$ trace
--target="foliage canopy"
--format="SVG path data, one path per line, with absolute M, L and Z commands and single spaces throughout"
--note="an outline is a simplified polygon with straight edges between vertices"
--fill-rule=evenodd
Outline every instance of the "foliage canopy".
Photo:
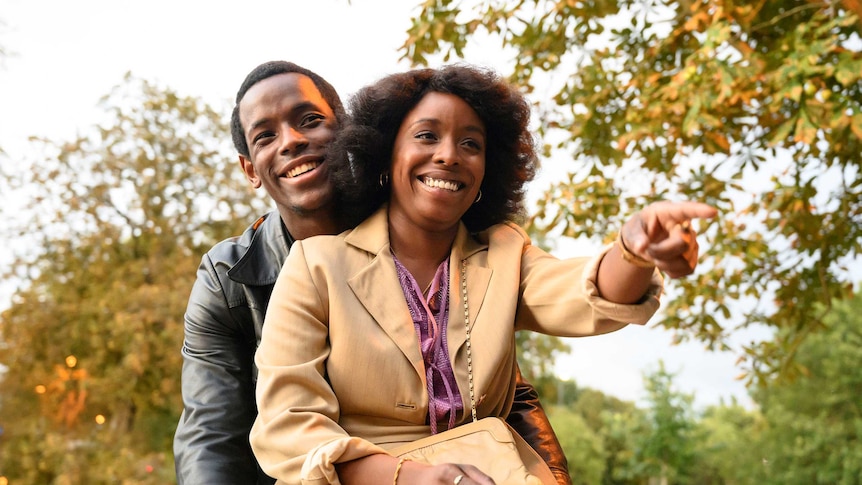
M 851 264 L 859 265 L 862 243 L 862 50 L 860 4 L 856 1 L 601 0 L 592 2 L 568 0 L 428 0 L 416 14 L 401 52 L 412 64 L 425 64 L 436 55 L 444 61 L 468 57 L 471 42 L 499 42 L 510 55 L 510 79 L 529 93 L 552 91 L 552 99 L 537 101 L 538 130 L 548 141 L 545 152 L 555 161 L 566 157 L 569 175 L 540 198 L 533 223 L 568 236 L 609 239 L 630 212 L 655 199 L 693 199 L 719 207 L 721 217 L 701 225 L 702 267 L 695 276 L 675 282 L 677 296 L 667 306 L 662 325 L 676 331 L 676 339 L 698 338 L 712 348 L 729 348 L 729 335 L 745 328 L 768 328 L 770 337 L 745 344 L 741 358 L 749 383 L 797 375 L 801 368 L 793 356 L 800 343 L 813 331 L 821 328 L 834 300 L 846 299 L 853 291 Z

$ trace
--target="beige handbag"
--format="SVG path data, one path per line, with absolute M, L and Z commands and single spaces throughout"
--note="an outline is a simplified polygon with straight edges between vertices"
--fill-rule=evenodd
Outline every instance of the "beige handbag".
M 472 359 L 466 284 L 466 261 L 462 261 L 461 270 L 461 278 L 465 312 L 466 341 L 470 397 L 473 422 L 388 450 L 393 456 L 430 464 L 452 463 L 473 465 L 493 478 L 497 485 L 556 485 L 556 479 L 548 466 L 529 444 L 502 419 L 494 417 L 477 420 L 472 369 Z

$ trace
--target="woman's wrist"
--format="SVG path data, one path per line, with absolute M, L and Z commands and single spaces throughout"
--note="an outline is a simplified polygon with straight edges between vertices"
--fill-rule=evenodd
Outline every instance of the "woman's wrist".
M 622 231 L 620 231 L 616 239 L 616 245 L 617 245 L 623 260 L 630 264 L 640 268 L 646 268 L 651 269 L 656 267 L 654 262 L 641 257 L 635 254 L 628 249 L 623 238 Z
M 406 460 L 407 462 L 407 460 L 403 458 L 399 458 L 395 469 L 393 481 L 393 485 L 397 485 L 400 472 L 403 465 Z

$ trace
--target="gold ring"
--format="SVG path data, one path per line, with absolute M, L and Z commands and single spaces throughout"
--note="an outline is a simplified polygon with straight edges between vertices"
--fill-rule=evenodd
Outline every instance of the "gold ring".
M 455 485 L 459 485 L 459 483 L 463 480 L 464 476 L 465 475 L 460 474 L 454 478 L 453 483 Z

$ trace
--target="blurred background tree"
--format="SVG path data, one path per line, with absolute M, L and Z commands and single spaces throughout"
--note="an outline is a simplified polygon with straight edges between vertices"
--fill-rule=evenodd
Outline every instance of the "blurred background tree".
M 700 414 L 695 431 L 697 439 L 691 448 L 697 458 L 697 464 L 690 477 L 691 483 L 706 484 L 749 484 L 762 483 L 756 477 L 762 476 L 761 471 L 763 459 L 757 444 L 762 443 L 761 436 L 765 424 L 762 415 L 756 410 L 747 409 L 735 402 L 711 406 Z
M 215 241 L 239 232 L 265 205 L 247 187 L 236 164 L 223 109 L 218 110 L 198 100 L 129 76 L 103 102 L 105 122 L 71 142 L 32 141 L 39 158 L 4 165 L 2 186 L 32 200 L 25 217 L 9 229 L 10 241 L 24 236 L 29 243 L 4 278 L 22 283 L 0 321 L 0 360 L 7 368 L 0 385 L 0 471 L 16 483 L 168 483 L 175 480 L 170 442 L 181 408 L 179 380 L 182 317 L 201 253 Z M 16 221 L 16 215 L 4 211 L 4 217 Z
M 647 396 L 642 403 L 625 402 L 591 389 L 580 389 L 568 400 L 549 407 L 552 423 L 566 452 L 575 484 L 765 484 L 772 485 L 833 484 L 848 485 L 862 483 L 862 450 L 859 446 L 862 430 L 862 402 L 859 398 L 862 380 L 858 365 L 862 356 L 862 294 L 858 293 L 848 300 L 834 302 L 833 309 L 824 322 L 825 327 L 799 344 L 797 359 L 806 372 L 796 378 L 756 389 L 753 395 L 757 408 L 748 410 L 733 401 L 695 410 L 691 405 L 693 396 L 675 390 L 674 375 L 662 366 L 643 375 Z
M 658 369 L 645 375 L 645 383 L 647 407 L 645 424 L 648 428 L 636 434 L 635 447 L 635 460 L 640 464 L 639 471 L 649 477 L 657 477 L 659 485 L 671 483 L 694 483 L 691 479 L 696 468 L 694 453 L 696 436 L 694 411 L 692 406 L 693 396 L 681 393 L 674 388 L 673 375 L 666 370 L 661 361 Z
M 824 331 L 809 337 L 799 346 L 798 359 L 807 372 L 794 382 L 765 389 L 758 389 L 754 396 L 761 409 L 765 426 L 758 435 L 757 457 L 763 464 L 752 477 L 762 484 L 835 484 L 846 485 L 862 483 L 862 400 L 860 396 L 862 376 L 858 366 L 862 359 L 862 295 L 858 294 L 852 299 L 836 303 L 826 320 Z
M 834 300 L 846 299 L 854 291 L 848 264 L 858 264 L 862 234 L 862 183 L 859 154 L 862 150 L 862 10 L 858 1 L 674 1 L 656 0 L 579 2 L 570 0 L 439 0 L 422 3 L 401 52 L 413 64 L 426 64 L 433 55 L 446 61 L 469 58 L 470 44 L 498 42 L 510 60 L 510 79 L 532 94 L 549 92 L 547 101 L 536 103 L 538 130 L 546 138 L 545 154 L 570 166 L 568 177 L 549 188 L 541 199 L 533 222 L 542 230 L 608 242 L 631 212 L 655 199 L 695 199 L 715 205 L 722 213 L 718 219 L 698 225 L 704 232 L 702 266 L 694 277 L 672 282 L 675 298 L 667 305 L 661 325 L 674 330 L 676 340 L 699 339 L 712 349 L 729 348 L 729 336 L 751 327 L 769 330 L 743 344 L 741 362 L 749 383 L 798 375 L 801 369 L 792 356 L 805 337 L 822 326 Z

